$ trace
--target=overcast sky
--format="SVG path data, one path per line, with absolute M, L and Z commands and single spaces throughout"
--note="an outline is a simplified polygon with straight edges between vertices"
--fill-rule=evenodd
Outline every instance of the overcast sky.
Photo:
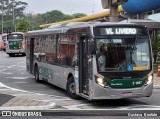
M 55 10 L 59 10 L 66 14 L 83 13 L 88 14 L 86 15 L 90 15 L 94 13 L 98 13 L 104 11 L 104 9 L 102 9 L 101 2 L 101 0 L 19 0 L 22 1 L 26 2 L 28 3 L 28 7 L 26 11 L 29 12 L 40 13 L 44 13 L 48 11 Z

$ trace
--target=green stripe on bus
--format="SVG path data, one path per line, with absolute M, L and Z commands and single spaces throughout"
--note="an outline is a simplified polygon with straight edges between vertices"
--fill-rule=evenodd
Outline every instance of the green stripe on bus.
M 111 80 L 107 78 L 104 78 L 104 79 L 111 88 L 135 88 L 143 86 L 145 82 L 146 78 L 135 78 L 121 79 L 113 79 Z

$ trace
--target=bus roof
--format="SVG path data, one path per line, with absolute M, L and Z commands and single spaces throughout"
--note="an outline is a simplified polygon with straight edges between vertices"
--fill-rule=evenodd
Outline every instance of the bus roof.
M 24 35 L 26 33 L 20 32 L 12 32 L 9 34 L 23 34 Z
M 43 35 L 55 34 L 66 33 L 69 29 L 76 28 L 92 27 L 101 26 L 116 26 L 114 25 L 119 26 L 119 25 L 126 26 L 143 26 L 141 25 L 140 25 L 132 23 L 125 23 L 117 22 L 119 23 L 111 22 L 72 22 L 70 23 L 69 23 L 65 25 L 54 25 L 44 29 L 39 30 L 29 31 L 27 32 L 27 36 Z

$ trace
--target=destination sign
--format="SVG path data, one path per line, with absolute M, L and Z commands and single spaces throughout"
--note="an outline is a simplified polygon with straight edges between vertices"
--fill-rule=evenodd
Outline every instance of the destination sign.
M 127 26 L 122 27 L 124 26 L 116 26 L 118 27 L 114 26 L 116 27 L 110 26 L 105 26 L 107 27 L 103 26 L 97 26 L 99 27 L 95 27 L 94 30 L 94 34 L 96 37 L 100 37 L 101 35 L 101 37 L 106 36 L 104 37 L 109 36 L 134 36 L 136 35 L 145 36 L 147 35 L 148 37 L 148 31 L 146 27 L 135 27 L 131 26 L 133 27 Z
M 120 35 L 120 34 L 124 35 L 131 34 L 132 35 L 137 34 L 137 29 L 135 28 L 101 28 L 100 31 L 101 35 Z

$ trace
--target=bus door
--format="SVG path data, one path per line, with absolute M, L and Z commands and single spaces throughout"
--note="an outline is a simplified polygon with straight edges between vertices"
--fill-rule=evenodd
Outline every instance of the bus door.
M 91 55 L 90 50 L 90 41 L 88 37 L 86 36 L 81 36 L 79 41 L 78 50 L 79 55 L 78 55 L 79 75 L 79 90 L 81 94 L 84 93 L 82 94 L 88 95 L 89 93 L 89 79 L 90 79 L 92 75 L 91 76 L 90 69 L 92 68 L 89 62 L 91 60 L 90 57 L 91 56 L 90 53 Z
M 26 58 L 27 70 L 30 72 L 28 73 L 33 73 L 34 61 L 34 38 L 28 38 L 27 43 L 26 41 L 27 45 L 26 43 L 27 47 L 26 52 Z

